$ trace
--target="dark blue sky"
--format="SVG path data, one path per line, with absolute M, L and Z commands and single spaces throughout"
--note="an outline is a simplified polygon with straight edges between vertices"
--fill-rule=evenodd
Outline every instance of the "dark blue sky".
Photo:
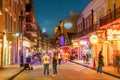
M 34 13 L 36 21 L 41 28 L 41 29 L 45 28 L 47 33 L 52 35 L 54 31 L 54 27 L 58 24 L 59 21 L 64 19 L 68 17 L 69 17 L 69 13 L 72 12 L 80 12 L 89 4 L 90 0 L 33 0 L 34 6 Z

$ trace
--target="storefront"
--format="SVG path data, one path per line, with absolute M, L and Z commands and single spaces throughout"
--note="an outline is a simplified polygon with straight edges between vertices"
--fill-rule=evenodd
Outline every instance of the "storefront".
M 67 53 L 68 56 L 66 57 L 70 58 L 71 52 L 71 47 L 69 46 L 61 46 L 60 48 L 59 46 L 58 52 L 59 50 L 61 54 L 63 58 L 64 58 Z
M 33 50 L 34 52 L 32 45 L 32 44 L 28 39 L 24 39 L 23 42 L 23 51 L 24 59 L 24 63 L 26 63 L 26 58 L 30 57 L 28 58 L 32 59 L 33 55 Z
M 88 51 L 92 54 L 91 57 L 91 61 L 97 64 L 98 60 L 98 55 L 101 50 L 104 57 L 106 54 L 104 48 L 105 50 L 105 44 L 106 46 L 105 41 L 106 41 L 105 30 L 98 30 L 90 34 L 89 35 L 89 41 L 90 45 L 89 43 L 90 47 L 90 51 Z M 105 61 L 105 56 L 104 59 Z
M 90 64 L 92 57 L 93 54 L 92 51 L 91 46 L 88 39 L 87 38 L 83 38 L 79 40 L 79 44 L 81 47 L 80 48 L 79 59 L 83 60 L 84 57 L 86 57 L 86 61 L 87 59 Z
M 99 50 L 100 52 L 101 50 L 104 57 L 104 61 L 105 65 L 113 65 L 114 63 L 115 55 L 116 55 L 120 54 L 120 19 L 118 20 L 117 20 L 102 27 L 101 29 L 94 32 L 90 34 L 89 39 L 89 40 L 91 47 L 93 55 L 94 62 L 95 60 L 97 64 L 98 58 Z
M 116 55 L 120 55 L 120 19 L 119 19 L 115 21 L 105 26 L 107 26 L 106 34 L 107 36 L 106 48 L 105 50 L 106 52 L 106 64 L 110 65 L 113 64 L 114 64 L 114 60 Z
M 73 59 L 81 59 L 80 52 L 81 54 L 81 46 L 79 44 L 79 40 L 77 38 L 76 40 L 72 40 L 72 45 L 71 52 L 71 56 L 75 58 Z

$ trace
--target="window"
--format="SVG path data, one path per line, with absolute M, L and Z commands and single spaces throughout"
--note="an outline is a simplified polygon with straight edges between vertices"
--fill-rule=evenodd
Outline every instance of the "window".
M 15 3 L 15 13 L 17 13 L 17 6 L 18 8 L 16 1 Z
M 2 8 L 2 0 L 0 0 L 0 11 Z
M 15 14 L 15 0 L 13 2 L 13 11 Z
M 30 2 L 30 0 L 26 0 L 26 4 L 29 4 Z
M 10 26 L 11 28 L 10 22 L 11 22 L 9 13 L 8 16 L 8 25 L 7 28 L 9 33 L 10 31 Z
M 17 32 L 16 20 L 15 22 L 14 20 L 14 32 Z
M 10 32 L 12 32 L 12 16 L 10 16 Z
M 9 0 L 9 6 L 12 6 L 11 0 Z
M 6 31 L 8 32 L 12 32 L 12 16 L 11 15 L 7 13 L 6 22 L 8 22 L 4 25 L 6 25 Z
M 5 12 L 5 29 L 7 29 L 7 23 L 8 25 L 7 16 L 7 12 Z

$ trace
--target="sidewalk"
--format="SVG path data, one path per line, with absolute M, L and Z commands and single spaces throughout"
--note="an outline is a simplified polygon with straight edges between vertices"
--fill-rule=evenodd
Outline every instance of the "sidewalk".
M 16 64 L 15 65 L 11 65 L 7 67 L 1 68 L 0 69 L 0 80 L 11 80 L 9 79 L 16 75 L 20 73 L 20 72 L 24 70 L 24 67 L 20 67 L 20 65 Z
M 120 78 L 120 74 L 118 74 L 116 69 L 112 66 L 104 66 L 103 68 L 103 72 L 106 74 L 110 75 L 114 77 Z M 93 63 L 91 63 L 87 64 L 82 62 L 84 61 L 80 60 L 75 60 L 70 62 L 73 62 L 80 65 L 90 68 L 94 70 L 98 69 L 97 68 L 97 63 L 95 68 L 93 67 Z

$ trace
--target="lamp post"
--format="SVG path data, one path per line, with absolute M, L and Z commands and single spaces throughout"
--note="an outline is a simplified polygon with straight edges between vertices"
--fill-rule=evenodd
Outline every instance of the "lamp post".
M 24 60 L 23 56 L 24 58 L 23 53 L 23 24 L 24 16 L 20 15 L 22 16 L 19 16 L 20 23 L 20 27 L 21 37 L 21 43 L 20 41 L 21 46 L 20 53 L 19 52 L 20 58 L 20 67 L 23 67 L 24 65 Z

